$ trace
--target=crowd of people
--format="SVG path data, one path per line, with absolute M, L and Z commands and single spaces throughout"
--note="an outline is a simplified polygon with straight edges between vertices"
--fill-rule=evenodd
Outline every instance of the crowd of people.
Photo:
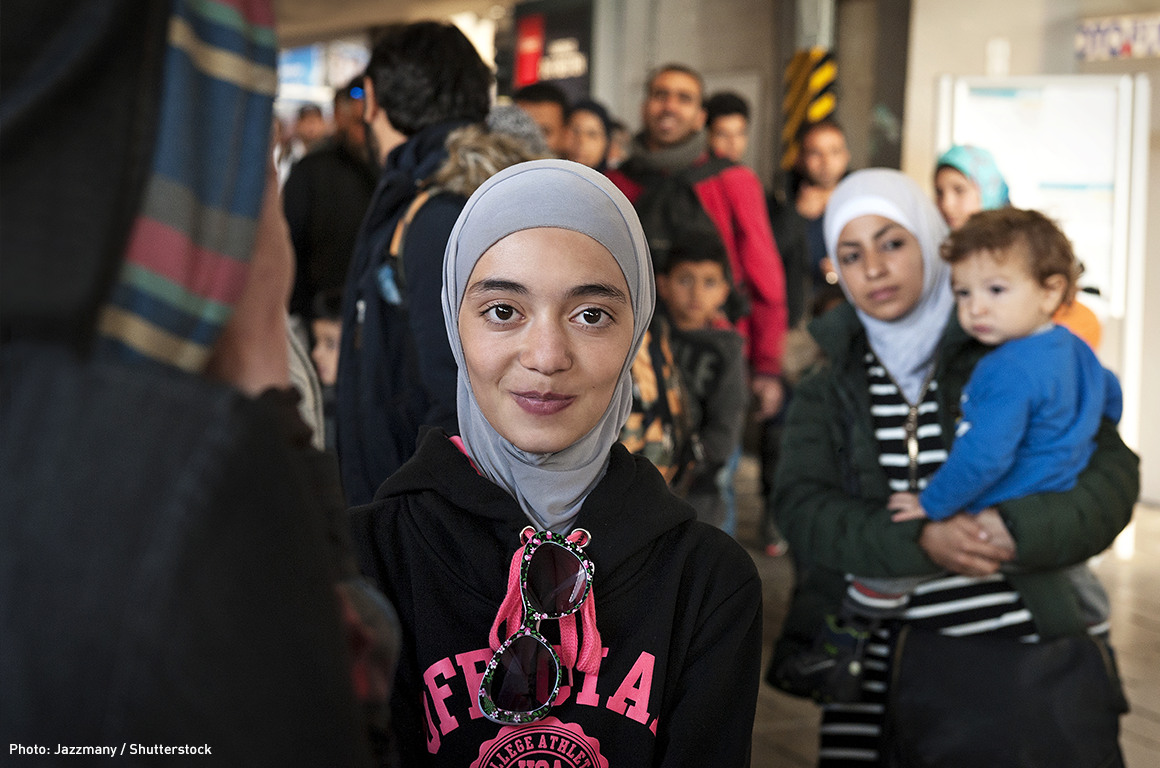
M 1108 635 L 1108 597 L 1086 564 L 1128 524 L 1139 487 L 1138 458 L 1119 440 L 1120 385 L 1097 361 L 1098 321 L 1075 300 L 1081 267 L 1060 227 L 1040 213 L 1013 208 L 1000 170 L 985 149 L 955 146 L 937 160 L 934 200 L 899 170 L 851 170 L 845 132 L 831 117 L 806 125 L 786 191 L 769 192 L 747 164 L 750 105 L 736 93 L 707 94 L 699 72 L 676 62 L 649 72 L 636 136 L 599 102 L 538 82 L 493 105 L 493 73 L 456 26 L 424 21 L 387 27 L 374 43 L 365 73 L 336 90 L 329 121 L 317 105 L 303 105 L 289 142 L 274 114 L 273 16 L 261 2 L 228 19 L 199 3 L 122 0 L 4 25 L 1 499 L 11 524 L 1 544 L 0 730 L 12 745 L 117 743 L 211 750 L 233 764 L 376 765 L 748 765 L 758 689 L 764 683 L 821 705 L 819 765 L 1120 765 L 1119 717 L 1126 708 Z M 766 556 L 792 556 L 795 582 L 789 613 L 764 671 L 762 583 L 738 535 L 733 479 L 746 445 L 759 455 L 764 503 L 757 544 Z M 58 95 L 80 69 L 101 112 L 86 97 L 60 108 Z M 32 168 L 66 168 L 74 184 L 49 186 Z M 191 56 L 176 27 L 217 55 Z M 242 61 L 247 77 L 213 63 Z

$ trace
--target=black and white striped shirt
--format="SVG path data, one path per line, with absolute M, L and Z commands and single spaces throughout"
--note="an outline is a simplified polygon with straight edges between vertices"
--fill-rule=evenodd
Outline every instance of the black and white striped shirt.
M 940 426 L 937 381 L 929 380 L 917 404 L 910 404 L 872 352 L 866 358 L 874 433 L 879 445 L 879 461 L 893 491 L 919 493 L 947 456 Z M 951 574 L 925 582 L 912 592 L 902 619 L 914 628 L 956 636 L 986 633 L 1028 642 L 1038 641 L 1033 621 L 1021 598 L 1002 574 L 979 578 Z M 889 628 L 878 630 L 874 642 L 868 643 L 863 684 L 863 701 L 855 704 L 824 704 L 820 736 L 819 767 L 828 768 L 875 765 L 880 761 L 879 742 L 885 710 L 892 638 Z

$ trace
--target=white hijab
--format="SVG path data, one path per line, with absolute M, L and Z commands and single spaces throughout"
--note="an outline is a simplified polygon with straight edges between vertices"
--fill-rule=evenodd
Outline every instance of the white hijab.
M 918 402 L 924 381 L 934 365 L 937 347 L 954 305 L 950 284 L 950 267 L 939 257 L 939 247 L 948 234 L 948 228 L 934 204 L 915 182 L 899 171 L 887 169 L 867 169 L 852 173 L 839 183 L 826 206 L 823 225 L 827 253 L 837 269 L 842 289 L 853 303 L 836 255 L 836 247 L 842 229 L 853 219 L 866 215 L 878 215 L 898 223 L 915 236 L 921 249 L 923 262 L 923 288 L 919 301 L 909 313 L 893 321 L 883 321 L 872 318 L 855 305 L 858 316 L 866 330 L 871 348 L 911 403 Z
M 632 395 L 631 366 L 650 322 L 655 304 L 653 269 L 647 243 L 633 206 L 605 176 L 580 164 L 558 160 L 540 160 L 514 165 L 490 178 L 469 198 L 450 236 L 445 254 L 442 304 L 448 335 L 458 367 L 457 404 L 461 437 L 468 454 L 482 474 L 511 493 L 537 529 L 568 532 L 584 500 L 606 472 L 610 452 L 631 409 Z M 479 258 L 495 243 L 514 232 L 541 227 L 563 228 L 587 235 L 605 246 L 619 264 L 628 286 L 633 313 L 633 343 L 621 369 L 619 382 L 608 407 L 598 423 L 580 440 L 554 454 L 525 453 L 502 437 L 483 416 L 472 391 L 458 328 L 459 309 L 472 271 Z

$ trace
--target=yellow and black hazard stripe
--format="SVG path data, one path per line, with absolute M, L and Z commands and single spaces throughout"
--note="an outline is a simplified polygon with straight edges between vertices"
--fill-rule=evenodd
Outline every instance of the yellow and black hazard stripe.
M 797 51 L 787 67 L 785 78 L 785 95 L 782 108 L 783 116 L 782 144 L 783 148 L 781 168 L 787 171 L 793 168 L 798 159 L 801 137 L 807 127 L 824 119 L 832 114 L 837 106 L 835 88 L 837 68 L 833 54 L 824 48 L 815 47 Z

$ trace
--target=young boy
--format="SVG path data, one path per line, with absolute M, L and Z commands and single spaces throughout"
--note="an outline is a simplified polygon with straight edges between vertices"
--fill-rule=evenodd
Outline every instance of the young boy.
M 697 509 L 698 518 L 733 534 L 736 526 L 735 515 L 729 503 L 735 455 L 739 450 L 748 402 L 747 374 L 742 339 L 725 318 L 722 309 L 729 295 L 731 283 L 727 253 L 718 239 L 705 237 L 677 244 L 671 251 L 666 270 L 657 276 L 657 292 L 672 327 L 671 342 L 673 353 L 688 394 L 691 420 L 704 452 L 704 462 L 692 481 L 686 499 Z
M 920 493 L 894 493 L 887 504 L 896 522 L 919 519 L 943 520 L 963 510 L 971 514 L 1029 494 L 1070 491 L 1090 459 L 1101 419 L 1120 420 L 1122 393 L 1115 376 L 1101 366 L 1088 344 L 1050 319 L 1062 304 L 1073 300 L 1079 269 L 1068 239 L 1047 217 L 1036 211 L 1005 208 L 978 213 L 948 238 L 941 256 L 952 265 L 952 284 L 960 324 L 969 335 L 996 348 L 980 360 L 962 392 L 962 415 L 951 452 Z M 796 670 L 782 669 L 785 684 L 799 690 L 819 681 L 815 695 L 834 700 L 855 700 L 860 693 L 860 643 L 881 619 L 904 616 L 913 589 L 934 577 L 884 579 L 853 576 L 837 621 L 832 621 L 807 659 L 796 659 Z M 1108 601 L 1102 586 L 1084 563 L 1067 570 L 1089 629 L 1094 634 L 1106 629 Z
M 749 105 L 743 97 L 731 92 L 723 92 L 715 94 L 705 101 L 705 106 L 709 148 L 716 156 L 741 163 L 748 146 L 749 130 Z

